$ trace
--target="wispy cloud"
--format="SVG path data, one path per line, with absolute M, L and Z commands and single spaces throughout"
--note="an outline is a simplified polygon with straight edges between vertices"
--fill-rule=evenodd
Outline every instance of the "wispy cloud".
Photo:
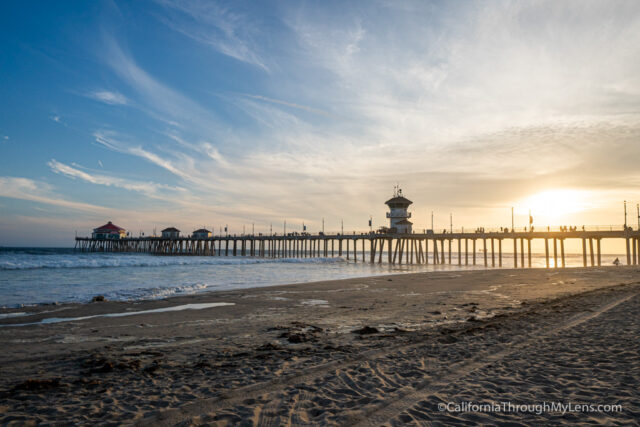
M 117 135 L 112 132 L 107 132 L 101 131 L 94 134 L 95 140 L 101 145 L 114 151 L 128 154 L 142 158 L 166 170 L 179 177 L 189 181 L 191 177 L 180 168 L 174 165 L 172 161 L 165 159 L 154 153 L 145 149 L 139 145 L 132 145 L 117 139 Z
M 129 103 L 128 99 L 123 95 L 117 92 L 110 91 L 104 90 L 99 90 L 97 91 L 90 92 L 86 95 L 89 97 L 104 103 L 111 105 L 125 105 Z
M 207 141 L 203 141 L 195 143 L 186 141 L 182 136 L 175 132 L 166 132 L 165 135 L 172 140 L 178 143 L 180 147 L 187 149 L 196 153 L 202 154 L 206 155 L 205 160 L 214 160 L 217 167 L 230 168 L 231 164 L 227 160 L 214 145 Z M 191 159 L 192 163 L 195 160 Z
M 296 76 L 291 80 L 304 82 L 289 92 L 312 93 L 318 105 L 332 105 L 338 115 L 349 118 L 361 135 L 349 134 L 354 144 L 365 150 L 370 147 L 386 151 L 387 163 L 403 163 L 402 171 L 420 171 L 418 163 L 428 158 L 430 167 L 504 172 L 506 153 L 519 154 L 527 150 L 536 156 L 536 167 L 558 170 L 563 164 L 580 162 L 598 146 L 607 146 L 603 139 L 584 147 L 576 138 L 570 145 L 581 150 L 559 150 L 561 157 L 547 146 L 543 155 L 529 139 L 515 136 L 542 127 L 552 134 L 565 128 L 591 123 L 590 132 L 616 128 L 608 123 L 626 123 L 635 126 L 640 113 L 640 100 L 629 101 L 640 87 L 638 62 L 628 59 L 640 57 L 639 7 L 630 1 L 615 9 L 596 2 L 584 2 L 573 20 L 564 19 L 576 12 L 575 3 L 540 2 L 533 4 L 507 2 L 461 6 L 451 3 L 412 3 L 411 12 L 403 5 L 388 4 L 385 9 L 354 13 L 348 7 L 340 17 L 327 16 L 325 7 L 311 5 L 302 13 L 292 13 L 287 21 L 298 38 L 303 58 L 314 67 L 300 69 L 309 77 Z M 512 174 L 518 168 L 530 164 L 525 160 L 511 158 Z M 603 68 L 593 66 L 593 57 L 608 58 Z M 328 83 L 315 90 L 309 86 L 314 79 Z M 621 131 L 616 137 L 607 130 L 608 138 L 626 138 Z M 366 161 L 379 166 L 375 154 Z M 474 159 L 464 156 L 464 152 L 477 152 Z M 450 152 L 453 145 L 462 157 L 456 157 Z M 482 153 L 475 150 L 481 143 L 486 150 Z M 335 99 L 350 100 L 336 105 Z M 590 41 L 586 43 L 575 43 L 576 39 Z M 491 139 L 491 148 L 485 141 Z
M 55 115 L 50 116 L 50 119 L 54 122 L 63 126 L 68 127 L 68 125 L 63 119 L 60 115 L 55 114 Z
M 138 159 L 169 172 L 161 180 L 187 190 L 170 203 L 211 218 L 226 218 L 229 222 L 255 218 L 278 221 L 294 212 L 298 217 L 337 216 L 367 219 L 371 209 L 384 210 L 380 198 L 399 179 L 414 200 L 416 217 L 433 208 L 504 206 L 524 193 L 560 184 L 575 188 L 588 184 L 604 192 L 616 187 L 632 193 L 640 178 L 633 160 L 640 156 L 637 141 L 640 136 L 640 62 L 632 59 L 640 57 L 640 7 L 637 2 L 620 2 L 614 7 L 596 2 L 496 2 L 465 5 L 448 2 L 376 2 L 376 7 L 366 8 L 346 3 L 338 9 L 322 2 L 269 9 L 277 18 L 265 24 L 261 9 L 230 2 L 224 7 L 217 2 L 160 0 L 160 21 L 189 38 L 175 37 L 174 42 L 196 45 L 198 54 L 212 54 L 223 82 L 199 80 L 185 85 L 173 74 L 155 70 L 127 48 L 126 40 L 107 33 L 98 55 L 119 80 L 116 86 L 102 82 L 90 87 L 122 87 L 128 98 L 118 101 L 119 92 L 97 91 L 90 96 L 103 102 L 128 105 L 152 119 L 135 128 L 106 120 L 91 127 L 97 145 Z M 52 161 L 49 166 L 55 172 L 81 181 L 154 195 L 173 191 L 130 173 L 96 171 Z M 247 75 L 233 75 L 225 67 L 229 62 Z M 203 50 L 191 40 L 210 46 L 215 52 Z M 219 53 L 251 65 L 245 68 Z M 225 93 L 212 101 L 205 95 Z
M 44 182 L 20 177 L 6 177 L 0 177 L 0 197 L 4 197 L 32 201 L 81 211 L 96 212 L 108 212 L 107 208 L 100 206 L 79 202 L 67 200 L 63 197 L 55 192 L 52 186 Z
M 184 193 L 185 189 L 178 187 L 155 183 L 130 180 L 101 174 L 93 174 L 62 163 L 52 159 L 47 164 L 53 172 L 63 175 L 73 179 L 79 179 L 94 184 L 112 187 L 122 188 L 128 190 L 142 193 L 148 197 L 155 198 L 165 198 L 169 194 Z
M 250 21 L 248 17 L 229 8 L 225 8 L 214 2 L 198 0 L 179 1 L 167 0 L 157 0 L 160 4 L 173 13 L 160 17 L 161 21 L 172 29 L 192 39 L 209 46 L 223 54 L 243 62 L 248 63 L 263 69 L 269 71 L 264 59 L 256 52 L 259 35 L 255 34 L 257 30 L 255 23 Z
M 285 101 L 271 98 L 259 95 L 243 94 L 243 96 L 250 98 L 268 102 L 273 104 L 282 105 L 293 108 L 309 112 L 327 117 L 335 117 L 327 112 L 323 110 L 307 106 Z
M 103 58 L 119 78 L 133 89 L 139 96 L 139 108 L 152 117 L 173 127 L 182 128 L 188 128 L 191 132 L 209 135 L 211 137 L 218 137 L 224 128 L 217 116 L 192 99 L 170 86 L 159 81 L 141 67 L 137 63 L 112 35 L 104 34 L 106 56 Z
M 56 114 L 53 115 L 49 118 L 54 122 L 58 124 L 65 126 L 63 127 L 68 127 L 68 125 L 65 121 L 60 115 Z

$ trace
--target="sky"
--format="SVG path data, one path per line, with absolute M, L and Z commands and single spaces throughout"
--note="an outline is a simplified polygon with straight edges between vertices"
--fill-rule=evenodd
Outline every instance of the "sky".
M 227 224 L 231 233 L 279 231 L 299 231 L 304 223 L 309 231 L 324 230 L 367 230 L 370 216 L 375 227 L 386 225 L 385 203 L 398 183 L 412 204 L 414 229 L 431 228 L 432 211 L 436 228 L 464 228 L 510 226 L 512 206 L 517 227 L 526 227 L 530 210 L 536 225 L 623 225 L 623 200 L 628 201 L 628 222 L 636 227 L 640 187 L 640 4 L 636 1 L 319 1 L 228 1 L 174 0 L 29 2 L 6 0 L 0 6 L 0 246 L 72 246 L 75 234 L 86 235 L 109 220 L 137 235 L 176 225 L 185 235 L 205 225 L 216 232 Z

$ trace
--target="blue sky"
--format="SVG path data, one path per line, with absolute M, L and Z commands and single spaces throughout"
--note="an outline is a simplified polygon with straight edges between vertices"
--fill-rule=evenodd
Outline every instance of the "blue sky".
M 622 200 L 629 200 L 631 213 L 640 199 L 640 119 L 640 3 L 633 1 L 494 1 L 232 2 L 159 0 L 128 2 L 30 2 L 4 1 L 0 6 L 0 245 L 70 245 L 75 231 L 84 234 L 109 219 L 137 234 L 174 225 L 187 233 L 201 225 L 218 228 L 226 223 L 236 233 L 255 222 L 256 230 L 280 229 L 285 218 L 292 230 L 304 223 L 315 229 L 324 216 L 328 229 L 366 229 L 370 214 L 376 226 L 384 223 L 385 201 L 398 181 L 413 204 L 416 228 L 429 227 L 432 210 L 439 225 L 447 226 L 451 212 L 458 227 L 510 225 L 510 206 L 516 206 L 517 220 L 524 225 L 530 208 L 539 224 L 622 224 Z

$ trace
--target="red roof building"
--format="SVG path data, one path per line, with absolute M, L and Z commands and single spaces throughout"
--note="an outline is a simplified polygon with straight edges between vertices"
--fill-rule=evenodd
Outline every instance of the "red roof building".
M 94 229 L 92 234 L 92 238 L 97 239 L 118 239 L 126 237 L 126 230 L 123 228 L 116 225 L 109 221 L 108 223 Z

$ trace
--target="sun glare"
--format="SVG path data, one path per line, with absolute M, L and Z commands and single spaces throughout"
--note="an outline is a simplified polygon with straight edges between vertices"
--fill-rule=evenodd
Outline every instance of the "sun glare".
M 589 198 L 589 192 L 582 190 L 558 189 L 544 191 L 533 195 L 523 200 L 519 205 L 521 213 L 531 211 L 532 216 L 538 220 L 553 222 L 564 219 L 571 214 L 584 211 L 590 207 Z

